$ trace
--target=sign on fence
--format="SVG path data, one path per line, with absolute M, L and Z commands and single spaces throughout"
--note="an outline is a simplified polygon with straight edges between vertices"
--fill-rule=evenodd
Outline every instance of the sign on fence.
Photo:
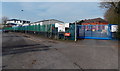
M 65 28 L 69 28 L 69 23 L 65 23 Z
M 70 33 L 65 33 L 64 36 L 70 36 Z
M 65 32 L 65 25 L 63 24 L 59 24 L 58 27 L 58 32 Z
M 112 25 L 111 28 L 111 32 L 117 32 L 118 26 L 119 25 Z
M 65 32 L 65 28 L 69 28 L 69 23 L 55 23 L 55 27 L 58 28 L 58 32 Z

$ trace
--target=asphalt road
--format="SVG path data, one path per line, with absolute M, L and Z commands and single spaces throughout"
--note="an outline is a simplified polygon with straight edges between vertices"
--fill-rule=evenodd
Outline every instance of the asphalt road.
M 17 33 L 4 33 L 2 37 L 2 65 L 3 69 L 81 69 L 81 70 L 84 69 L 118 69 L 118 42 L 114 40 L 80 40 L 76 42 L 60 41 L 43 38 L 42 38 L 38 36 L 28 35 Z

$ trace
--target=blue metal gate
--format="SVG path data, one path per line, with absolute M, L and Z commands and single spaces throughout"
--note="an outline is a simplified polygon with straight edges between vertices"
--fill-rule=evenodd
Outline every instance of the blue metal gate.
M 77 34 L 78 38 L 82 38 L 91 39 L 111 39 L 112 37 L 112 35 L 110 31 L 111 27 L 110 29 L 110 25 L 78 25 L 77 28 L 78 33 Z

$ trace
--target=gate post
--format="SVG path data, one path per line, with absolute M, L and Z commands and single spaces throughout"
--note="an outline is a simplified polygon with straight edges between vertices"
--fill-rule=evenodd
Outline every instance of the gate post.
M 108 27 L 109 39 L 112 39 L 112 35 L 111 28 L 111 24 L 108 24 Z

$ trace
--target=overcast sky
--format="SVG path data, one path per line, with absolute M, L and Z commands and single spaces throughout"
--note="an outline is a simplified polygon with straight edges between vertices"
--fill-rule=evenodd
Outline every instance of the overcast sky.
M 33 22 L 38 21 L 45 19 L 56 19 L 66 22 L 73 22 L 77 20 L 88 19 L 96 18 L 100 17 L 103 18 L 104 12 L 104 10 L 99 7 L 99 2 L 2 2 L 2 16 L 6 16 L 12 19 L 13 18 L 27 20 L 29 20 Z M 24 11 L 21 11 L 22 10 Z

